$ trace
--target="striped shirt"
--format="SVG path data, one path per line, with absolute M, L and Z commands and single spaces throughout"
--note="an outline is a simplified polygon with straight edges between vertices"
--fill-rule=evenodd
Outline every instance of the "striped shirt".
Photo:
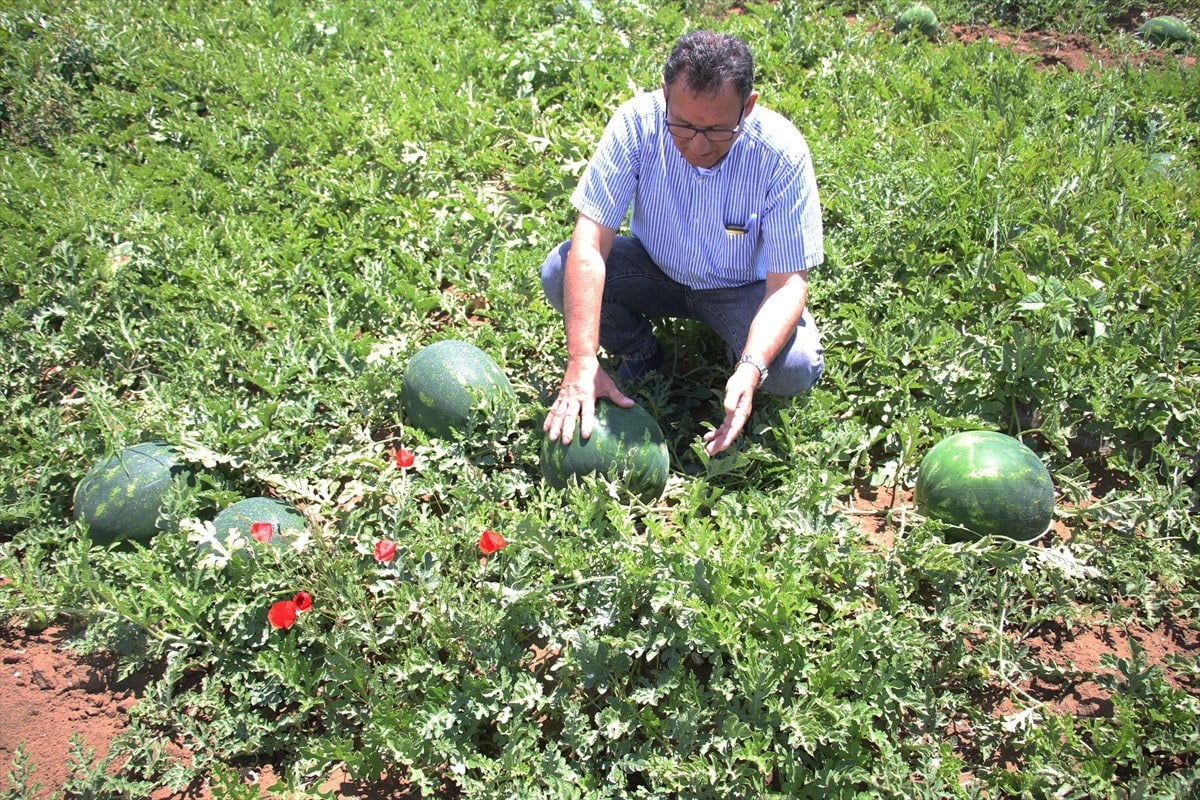
M 804 137 L 786 118 L 757 104 L 743 122 L 742 130 L 725 158 L 710 170 L 693 167 L 680 154 L 666 128 L 662 89 L 627 100 L 608 123 L 595 153 L 570 200 L 577 211 L 608 228 L 619 230 L 631 206 L 630 233 L 639 239 L 655 263 L 672 279 L 696 289 L 735 287 L 765 279 L 767 273 L 801 272 L 822 263 L 824 256 L 821 211 L 811 155 Z

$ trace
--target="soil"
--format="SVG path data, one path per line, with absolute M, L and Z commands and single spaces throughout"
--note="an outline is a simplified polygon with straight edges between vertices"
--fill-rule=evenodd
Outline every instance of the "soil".
M 35 798 L 53 798 L 59 794 L 70 776 L 69 757 L 73 735 L 102 758 L 114 737 L 125 727 L 130 708 L 139 701 L 142 687 L 137 680 L 119 681 L 113 663 L 78 657 L 61 647 L 66 633 L 54 627 L 34 634 L 11 627 L 0 631 L 0 792 L 10 787 L 8 775 L 19 745 L 35 769 L 32 782 L 42 785 Z M 1041 677 L 1016 687 L 998 685 L 994 694 L 980 701 L 995 717 L 1016 721 L 1032 699 L 1045 711 L 1085 717 L 1111 715 L 1112 702 L 1102 683 L 1101 656 L 1107 653 L 1129 659 L 1135 640 L 1149 663 L 1162 669 L 1167 681 L 1192 694 L 1200 694 L 1200 688 L 1171 672 L 1172 655 L 1195 657 L 1200 647 L 1200 633 L 1188 624 L 1167 619 L 1155 629 L 1097 621 L 1091 625 L 1053 625 L 1024 638 L 1023 645 L 1049 665 L 1059 666 L 1055 680 Z M 1129 55 L 1113 56 L 1083 36 L 1040 32 L 1015 33 L 979 26 L 952 26 L 945 35 L 966 42 L 987 38 L 1036 59 L 1037 67 L 1086 71 L 1129 61 Z M 864 487 L 849 498 L 847 511 L 875 546 L 890 550 L 904 527 L 903 509 L 911 504 L 911 497 L 896 497 L 889 489 Z M 401 781 L 365 785 L 334 773 L 318 788 L 342 800 L 400 800 L 419 796 Z M 203 785 L 178 792 L 159 791 L 149 800 L 212 800 L 212 792 Z M 267 797 L 274 778 L 270 765 L 242 772 L 246 784 L 259 786 L 259 795 Z M 1147 49 L 1139 58 L 1149 60 L 1177 59 L 1191 68 L 1196 58 Z M 969 749 L 969 723 L 956 721 L 947 732 Z M 1146 14 L 1130 12 L 1127 23 L 1131 31 L 1139 26 Z M 1056 535 L 1066 537 L 1070 532 L 1060 529 Z

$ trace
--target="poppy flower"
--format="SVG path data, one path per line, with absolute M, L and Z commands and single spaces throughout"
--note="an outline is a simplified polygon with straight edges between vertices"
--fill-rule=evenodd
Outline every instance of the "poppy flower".
M 394 559 L 396 552 L 396 543 L 390 540 L 384 539 L 376 542 L 374 549 L 374 556 L 376 560 L 382 563 L 389 563 Z
M 479 548 L 485 555 L 494 553 L 503 548 L 507 545 L 507 541 L 501 534 L 497 533 L 491 529 L 485 529 L 481 535 L 479 541 Z
M 252 523 L 250 527 L 250 534 L 253 539 L 263 543 L 269 543 L 276 531 L 276 524 L 268 521 L 258 521 Z
M 277 628 L 288 629 L 296 622 L 297 614 L 297 605 L 294 600 L 289 599 L 275 602 L 270 608 L 268 614 L 268 621 L 273 627 Z
M 395 455 L 395 462 L 397 467 L 401 469 L 406 469 L 412 466 L 415 461 L 415 455 L 411 450 L 401 447 L 396 450 Z
M 312 607 L 313 599 L 310 593 L 303 591 L 298 591 L 292 600 L 297 610 L 301 612 L 306 612 Z

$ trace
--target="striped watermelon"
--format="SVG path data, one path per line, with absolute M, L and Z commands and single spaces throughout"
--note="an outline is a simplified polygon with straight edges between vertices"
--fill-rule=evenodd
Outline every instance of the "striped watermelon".
M 197 544 L 197 553 L 202 556 L 227 554 L 236 558 L 243 553 L 252 553 L 257 541 L 262 542 L 263 546 L 302 549 L 308 540 L 307 520 L 300 511 L 290 504 L 271 497 L 255 496 L 238 501 L 221 511 L 213 521 L 216 541 L 202 540 Z
M 491 357 L 473 344 L 455 340 L 445 340 L 423 347 L 410 361 L 403 375 L 402 404 L 410 422 L 432 436 L 449 437 L 456 433 L 467 433 L 502 407 L 515 401 L 515 392 L 508 378 Z
M 627 409 L 602 399 L 596 404 L 596 413 L 591 435 L 587 440 L 581 438 L 577 420 L 574 437 L 568 446 L 544 437 L 540 454 L 542 474 L 548 483 L 557 488 L 564 488 L 574 479 L 580 476 L 599 473 L 617 481 L 648 502 L 657 499 L 665 489 L 669 468 L 669 456 L 663 433 L 655 419 L 640 404 Z
M 933 11 L 925 5 L 918 4 L 909 8 L 898 16 L 895 22 L 893 30 L 897 34 L 914 29 L 930 39 L 938 35 L 938 20 Z
M 998 536 L 1028 542 L 1045 532 L 1052 521 L 1055 504 L 1054 487 L 1048 471 L 1036 454 L 1017 439 L 994 431 L 970 431 L 951 435 L 932 447 L 919 464 L 913 501 L 921 512 L 948 525 L 947 540 L 962 541 L 985 536 Z
M 166 496 L 176 479 L 191 481 L 191 474 L 178 462 L 175 449 L 161 442 L 148 442 L 129 447 L 92 466 L 76 487 L 73 504 L 73 519 L 86 523 L 92 544 L 103 546 L 126 540 L 147 542 L 157 533 L 165 529 L 165 521 L 160 520 L 160 512 Z
M 1194 42 L 1195 38 L 1184 21 L 1179 18 L 1170 15 L 1154 17 L 1146 21 L 1139 30 L 1139 34 L 1143 41 L 1160 46 L 1188 45 Z

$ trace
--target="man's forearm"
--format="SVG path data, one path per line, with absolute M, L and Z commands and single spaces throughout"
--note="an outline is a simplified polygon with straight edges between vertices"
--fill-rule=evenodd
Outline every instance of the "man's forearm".
M 808 287 L 806 273 L 795 273 L 788 275 L 768 275 L 767 290 L 751 324 L 743 354 L 755 355 L 769 365 L 781 351 L 793 334 L 803 314 L 807 299 Z
M 573 247 L 568 256 L 564 277 L 564 320 L 568 357 L 596 357 L 599 347 L 599 315 L 604 279 L 604 265 L 597 252 L 581 253 Z
M 594 357 L 598 355 L 600 314 L 605 278 L 605 261 L 611 248 L 614 232 L 581 214 L 577 220 L 564 270 L 564 323 L 569 357 Z

